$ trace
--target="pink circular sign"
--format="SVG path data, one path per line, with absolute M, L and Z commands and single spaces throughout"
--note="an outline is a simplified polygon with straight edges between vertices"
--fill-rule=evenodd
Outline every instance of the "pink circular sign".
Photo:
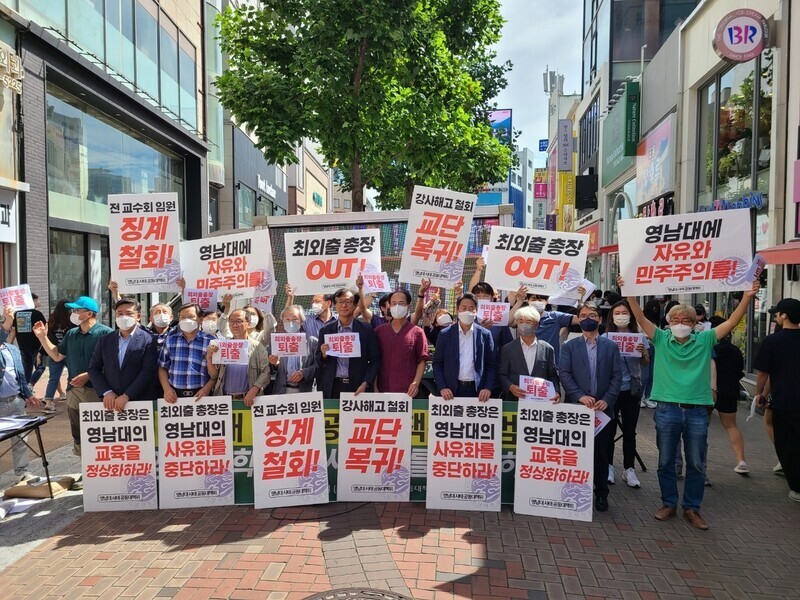
M 750 9 L 740 9 L 728 13 L 719 23 L 715 31 L 713 42 L 713 47 L 719 56 L 735 62 L 746 62 L 753 59 L 761 53 L 767 45 L 769 40 L 769 26 L 766 18 L 757 11 Z

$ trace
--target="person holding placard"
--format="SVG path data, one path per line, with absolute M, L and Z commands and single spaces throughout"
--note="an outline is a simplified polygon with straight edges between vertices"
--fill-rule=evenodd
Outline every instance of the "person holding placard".
M 378 327 L 375 331 L 381 355 L 381 366 L 376 384 L 376 391 L 383 393 L 404 393 L 413 398 L 417 395 L 428 358 L 428 346 L 425 334 L 421 328 L 411 323 L 407 318 L 410 309 L 411 295 L 407 290 L 397 290 L 390 295 L 389 306 L 391 321 Z
M 640 327 L 656 347 L 653 389 L 651 398 L 658 403 L 654 416 L 659 454 L 658 474 L 662 506 L 654 515 L 657 520 L 666 521 L 675 515 L 678 502 L 677 470 L 675 464 L 676 451 L 683 437 L 686 462 L 686 475 L 682 502 L 684 518 L 694 527 L 705 531 L 710 527 L 700 512 L 705 486 L 705 465 L 710 409 L 714 404 L 711 386 L 711 359 L 714 346 L 734 329 L 745 315 L 748 305 L 760 288 L 757 280 L 751 289 L 744 293 L 742 300 L 728 319 L 713 330 L 692 333 L 698 317 L 693 306 L 677 304 L 666 314 L 669 330 L 662 330 L 646 318 L 636 298 L 628 297 L 630 308 Z M 626 286 L 620 275 L 617 283 L 622 290 Z
M 515 401 L 526 398 L 527 392 L 519 386 L 520 376 L 538 377 L 552 382 L 557 394 L 549 400 L 556 403 L 560 401 L 560 384 L 553 346 L 536 338 L 536 331 L 540 318 L 538 311 L 530 305 L 518 309 L 515 318 L 517 329 L 517 339 L 507 344 L 501 349 L 498 373 L 502 398 L 507 401 Z
M 317 386 L 323 393 L 325 398 L 339 399 L 341 392 L 351 392 L 358 394 L 372 389 L 380 368 L 380 354 L 376 334 L 370 325 L 354 319 L 354 314 L 359 298 L 348 289 L 342 288 L 335 293 L 333 297 L 339 319 L 320 330 L 320 344 L 316 353 L 318 381 Z M 328 336 L 352 332 L 357 335 L 359 350 L 358 356 L 341 356 L 342 352 L 336 352 L 337 356 L 328 355 L 332 349 Z
M 450 400 L 456 397 L 477 397 L 479 401 L 484 402 L 488 400 L 495 385 L 497 374 L 497 359 L 491 332 L 476 323 L 478 299 L 472 294 L 466 293 L 458 299 L 456 306 L 458 323 L 450 326 L 441 332 L 438 338 L 433 359 L 433 367 L 436 384 L 443 399 Z
M 9 333 L 7 340 L 11 344 L 15 341 L 21 353 L 26 379 L 32 387 L 36 385 L 45 367 L 36 364 L 41 361 L 40 354 L 42 350 L 42 345 L 33 333 L 33 327 L 37 322 L 46 323 L 46 318 L 40 311 L 41 304 L 39 298 L 36 294 L 31 294 L 34 304 L 34 308 L 20 310 L 15 312 L 12 319 L 7 319 L 3 324 L 4 329 Z
M 561 344 L 561 340 L 560 333 L 562 328 L 567 328 L 573 325 L 578 325 L 578 320 L 577 315 L 551 310 L 547 310 L 548 304 L 548 296 L 536 294 L 526 294 L 528 300 L 528 304 L 534 307 L 540 313 L 540 321 L 536 331 L 537 339 L 545 341 L 553 347 L 555 354 L 555 360 L 557 365 L 559 363 Z M 510 320 L 515 320 L 516 310 L 512 309 L 510 315 Z M 518 292 L 518 296 L 528 290 L 522 289 Z
M 336 319 L 332 312 L 333 301 L 331 296 L 327 294 L 317 294 L 312 297 L 312 301 L 302 325 L 302 331 L 319 340 L 319 333 L 321 328 L 336 321 Z M 293 306 L 294 302 L 294 287 L 287 283 L 286 286 L 286 295 L 287 297 L 285 307 Z
M 272 394 L 300 393 L 311 392 L 316 379 L 316 363 L 315 358 L 318 345 L 318 339 L 301 330 L 306 318 L 302 305 L 290 305 L 281 312 L 281 320 L 284 332 L 292 334 L 299 333 L 305 333 L 307 349 L 305 356 L 295 356 L 279 357 L 272 355 L 268 358 L 272 364 L 277 364 L 277 370 L 272 390 Z
M 206 351 L 206 363 L 210 377 L 214 380 L 213 396 L 229 395 L 234 400 L 243 400 L 246 406 L 252 406 L 256 397 L 262 394 L 263 389 L 269 384 L 271 377 L 270 361 L 266 347 L 248 336 L 247 327 L 248 313 L 243 309 L 235 309 L 231 313 L 228 321 L 234 340 L 248 340 L 247 349 L 248 360 L 247 364 L 223 364 L 217 365 L 213 363 L 213 355 L 220 350 L 219 344 L 212 341 Z
M 643 336 L 639 333 L 636 321 L 632 318 L 629 306 L 626 301 L 618 301 L 611 306 L 606 321 L 606 337 L 614 338 L 615 343 L 622 344 L 622 381 L 619 395 L 614 406 L 613 417 L 608 426 L 610 432 L 608 436 L 609 446 L 608 482 L 613 485 L 615 476 L 613 461 L 617 424 L 620 420 L 623 437 L 623 472 L 622 477 L 629 487 L 641 488 L 635 469 L 636 445 L 636 428 L 638 423 L 642 390 L 642 368 L 649 366 L 649 354 Z M 624 334 L 617 337 L 613 334 Z
M 201 310 L 196 304 L 183 304 L 179 310 L 179 330 L 168 336 L 161 349 L 158 361 L 158 375 L 166 402 L 175 403 L 179 397 L 199 399 L 210 394 L 215 381 L 210 375 L 207 366 L 207 352 L 209 344 L 213 341 L 213 337 L 200 331 Z
M 487 319 L 479 323 L 481 326 L 489 330 L 492 335 L 495 349 L 498 353 L 502 347 L 514 340 L 509 325 L 500 325 L 493 323 L 491 320 Z M 494 302 L 495 294 L 494 288 L 488 282 L 480 282 L 471 288 L 471 292 L 479 301 Z

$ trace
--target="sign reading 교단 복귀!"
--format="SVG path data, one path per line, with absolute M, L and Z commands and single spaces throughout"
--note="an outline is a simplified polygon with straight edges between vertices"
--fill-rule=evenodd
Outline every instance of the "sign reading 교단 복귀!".
M 589 239 L 588 235 L 556 231 L 531 230 L 496 226 L 491 229 L 489 248 L 489 260 L 486 270 L 486 280 L 497 289 L 516 290 L 521 286 L 527 286 L 529 294 L 560 295 L 575 290 L 583 280 Z
M 275 295 L 276 285 L 269 234 L 264 230 L 248 232 L 181 242 L 181 255 L 183 262 L 183 276 L 186 282 L 187 289 L 216 289 L 220 295 L 231 294 L 234 298 L 249 297 L 259 294 Z
M 378 273 L 382 272 L 380 233 L 380 229 L 356 229 L 346 230 L 284 233 L 286 268 L 290 282 L 295 289 L 295 295 L 312 295 L 320 293 L 333 293 L 342 288 L 350 288 L 354 286 L 359 273 Z
M 477 196 L 449 190 L 415 186 L 399 274 L 399 281 L 409 283 L 418 283 L 423 278 L 431 279 L 432 284 L 449 289 L 461 281 L 474 211 L 477 201 Z
M 623 295 L 630 296 L 661 294 L 725 292 L 749 290 L 753 281 L 748 279 L 748 271 L 752 261 L 750 211 L 746 209 L 735 210 L 707 212 L 638 219 L 626 219 L 618 221 L 620 271 L 624 284 Z

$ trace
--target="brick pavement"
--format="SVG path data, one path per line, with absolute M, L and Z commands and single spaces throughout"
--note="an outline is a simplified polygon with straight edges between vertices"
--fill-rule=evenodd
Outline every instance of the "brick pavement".
M 651 514 L 658 506 L 652 411 L 643 411 L 640 427 L 640 451 L 650 470 L 641 476 L 643 488 L 635 491 L 619 483 L 611 489 L 610 512 L 596 516 L 594 523 L 577 523 L 516 515 L 506 506 L 500 514 L 427 510 L 421 504 L 334 504 L 318 507 L 256 511 L 248 507 L 143 512 L 86 514 L 0 573 L 0 598 L 94 597 L 99 598 L 301 598 L 333 588 L 356 586 L 388 589 L 415 598 L 522 598 L 545 599 L 610 598 L 636 599 L 675 598 L 799 598 L 800 581 L 800 507 L 788 500 L 785 480 L 770 473 L 775 460 L 759 419 L 743 426 L 752 476 L 745 478 L 733 473 L 732 451 L 717 419 L 712 422 L 709 465 L 714 486 L 707 491 L 703 512 L 712 524 L 708 532 L 693 530 L 680 516 L 666 523 L 655 522 Z

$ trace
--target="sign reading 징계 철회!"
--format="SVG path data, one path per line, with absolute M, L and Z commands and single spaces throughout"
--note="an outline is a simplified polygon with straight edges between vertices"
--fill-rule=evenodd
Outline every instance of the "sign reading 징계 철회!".
M 484 403 L 477 403 L 474 398 L 455 398 L 449 401 L 431 396 L 429 400 L 429 409 L 426 507 L 433 509 L 500 511 L 501 505 L 501 477 L 502 403 L 500 399 L 490 399 Z
M 342 288 L 354 288 L 357 277 L 362 273 L 382 273 L 380 229 L 355 229 L 344 230 L 284 233 L 286 269 L 296 296 L 324 293 L 331 294 Z
M 475 207 L 477 203 L 477 195 L 419 186 L 415 185 L 399 274 L 399 282 L 417 284 L 422 278 L 430 279 L 433 285 L 449 289 L 461 282 Z
M 495 289 L 516 290 L 521 286 L 527 287 L 529 294 L 553 295 L 564 296 L 575 292 L 583 280 L 589 240 L 589 236 L 583 234 L 554 231 L 532 230 L 496 226 L 491 229 L 489 248 L 489 258 L 485 278 Z
M 84 485 L 83 496 L 85 512 L 144 510 L 158 508 L 158 491 L 155 464 L 155 440 L 152 401 L 132 401 L 127 403 L 122 411 L 106 411 L 100 402 L 86 402 L 79 405 L 81 445 L 81 459 Z
M 265 230 L 252 231 L 181 242 L 181 256 L 183 263 L 183 274 L 187 289 L 216 289 L 220 297 L 229 293 L 235 298 L 252 297 L 263 294 L 273 296 L 276 291 L 276 282 L 269 233 Z
M 743 209 L 725 211 L 696 213 L 637 219 L 618 220 L 619 257 L 620 271 L 624 284 L 623 295 L 630 296 L 685 293 L 708 293 L 750 290 L 752 283 L 747 274 L 752 261 L 750 211 Z
M 560 404 L 550 405 L 520 401 L 518 405 L 517 420 L 515 489 L 514 494 L 514 512 L 538 516 L 585 521 L 592 521 L 593 495 L 594 426 L 594 411 L 581 404 Z
M 180 250 L 180 231 L 177 193 L 155 193 L 151 194 L 130 194 L 108 195 L 109 219 L 109 252 L 111 259 L 111 279 L 117 283 L 119 293 L 133 294 L 137 293 L 178 291 L 177 282 L 181 275 Z
M 252 408 L 253 434 L 254 496 L 256 509 L 325 503 L 329 502 L 329 491 L 322 392 L 309 392 L 307 393 L 264 396 L 257 397 Z
M 340 401 L 339 426 L 337 501 L 409 501 L 411 482 L 411 400 L 406 394 L 383 394 L 363 393 L 355 396 L 351 393 L 342 393 Z
M 231 396 L 206 397 L 197 400 L 179 397 L 175 404 L 167 403 L 163 398 L 158 400 L 159 464 L 159 507 L 163 509 L 227 505 L 234 504 L 234 473 L 232 429 L 233 430 Z

